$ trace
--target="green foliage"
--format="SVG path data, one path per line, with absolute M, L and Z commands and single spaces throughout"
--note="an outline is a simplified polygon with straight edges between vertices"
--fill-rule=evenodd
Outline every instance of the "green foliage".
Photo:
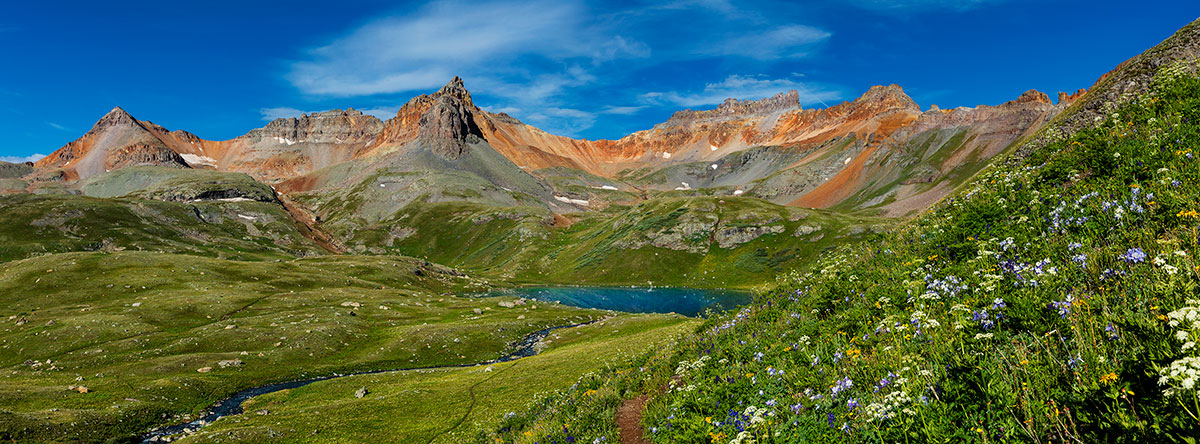
M 673 356 L 637 378 L 653 398 L 642 420 L 655 443 L 934 442 L 1193 442 L 1200 433 L 1200 396 L 1196 391 L 1200 366 L 1200 300 L 1194 300 L 1200 280 L 1200 164 L 1192 149 L 1200 143 L 1200 79 L 1173 75 L 1095 126 L 974 179 L 962 190 L 910 224 L 873 242 L 840 246 L 817 262 L 811 272 L 790 272 L 753 304 L 710 320 L 678 346 Z M 613 436 L 599 424 L 607 407 L 579 404 L 576 398 L 540 410 L 565 409 L 539 422 L 571 421 L 577 443 Z M 494 432 L 502 442 L 563 442 L 561 432 L 520 424 Z M 627 386 L 616 373 L 594 384 Z

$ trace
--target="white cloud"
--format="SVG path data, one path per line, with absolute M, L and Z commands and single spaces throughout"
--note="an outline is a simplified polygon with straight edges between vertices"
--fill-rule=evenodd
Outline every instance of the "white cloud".
M 647 106 L 644 105 L 640 106 L 605 106 L 600 112 L 601 114 L 622 115 L 631 115 L 641 111 L 642 110 L 647 108 Z
M 589 14 L 579 0 L 561 1 L 539 0 L 519 4 L 492 2 L 468 5 L 453 1 L 438 1 L 412 14 L 373 21 L 326 45 L 311 51 L 311 59 L 294 63 L 288 77 L 292 84 L 307 94 L 335 96 L 359 96 L 436 89 L 456 74 L 471 82 L 518 73 L 505 73 L 520 61 L 536 60 L 553 64 L 578 59 L 596 63 L 629 56 L 644 57 L 649 51 L 644 45 L 617 35 L 600 32 L 586 23 Z
M 51 127 L 59 130 L 71 132 L 72 130 L 54 122 L 46 121 L 45 123 Z
M 400 106 L 387 106 L 385 107 L 376 107 L 361 109 L 360 111 L 365 114 L 374 116 L 382 120 L 386 120 L 395 117 L 399 110 Z
M 287 107 L 270 107 L 268 108 L 260 108 L 259 111 L 263 120 L 270 121 L 280 118 L 286 118 L 299 117 L 303 114 L 309 114 L 313 112 L 309 111 L 303 111 L 295 108 Z
M 47 156 L 43 154 L 32 154 L 27 156 L 0 156 L 0 161 L 14 163 L 35 162 Z
M 831 33 L 814 27 L 802 25 L 786 25 L 765 32 L 739 36 L 722 41 L 718 44 L 700 51 L 703 54 L 722 56 L 732 55 L 749 57 L 761 60 L 773 60 L 781 58 L 794 58 L 806 56 L 812 45 L 830 39 Z
M 526 122 L 553 134 L 575 137 L 581 131 L 591 128 L 595 124 L 596 118 L 595 113 L 569 108 L 548 107 L 537 110 L 531 114 L 526 115 L 521 119 Z
M 769 79 L 758 76 L 748 76 L 732 75 L 719 82 L 706 84 L 702 91 L 686 92 L 652 92 L 641 95 L 640 99 L 647 103 L 656 104 L 669 104 L 686 107 L 692 107 L 719 104 L 727 98 L 734 98 L 742 100 L 764 98 L 794 89 L 799 92 L 800 102 L 804 105 L 840 99 L 841 94 L 833 90 L 829 90 L 813 85 L 809 85 L 790 79 Z

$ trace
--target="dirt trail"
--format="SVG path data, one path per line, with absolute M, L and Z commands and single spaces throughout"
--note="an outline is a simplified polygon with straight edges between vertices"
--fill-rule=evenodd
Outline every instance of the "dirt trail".
M 649 398 L 649 395 L 644 394 L 637 397 L 625 400 L 617 410 L 616 421 L 619 430 L 620 444 L 652 444 L 644 435 L 644 431 L 641 425 L 641 417 Z

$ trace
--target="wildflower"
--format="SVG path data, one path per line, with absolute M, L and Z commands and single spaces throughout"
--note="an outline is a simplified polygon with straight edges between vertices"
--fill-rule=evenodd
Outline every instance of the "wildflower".
M 1119 377 L 1115 373 L 1111 372 L 1101 376 L 1099 380 L 1103 384 L 1107 385 L 1117 381 Z
M 831 396 L 836 397 L 840 393 L 853 387 L 853 380 L 848 377 L 844 377 L 838 381 L 831 389 Z
M 1051 309 L 1056 310 L 1064 320 L 1071 312 L 1071 308 L 1073 300 L 1073 296 L 1068 295 L 1066 299 L 1062 301 L 1052 301 L 1050 307 Z
M 993 302 L 993 308 L 997 310 L 1002 309 L 1006 307 L 1006 305 L 1005 301 L 1001 298 L 996 298 Z
M 849 410 L 853 410 L 858 407 L 859 407 L 859 403 L 856 398 L 851 398 L 847 401 L 846 405 L 848 409 Z
M 1109 340 L 1116 340 L 1119 338 L 1116 332 L 1115 327 L 1111 321 L 1109 321 L 1105 329 L 1106 334 L 1107 332 Z
M 1135 247 L 1129 249 L 1122 255 L 1118 258 L 1128 263 L 1140 263 L 1145 261 L 1147 256 L 1145 252 L 1141 248 Z
M 1081 266 L 1081 268 L 1086 268 L 1087 256 L 1082 253 L 1074 255 L 1070 259 Z

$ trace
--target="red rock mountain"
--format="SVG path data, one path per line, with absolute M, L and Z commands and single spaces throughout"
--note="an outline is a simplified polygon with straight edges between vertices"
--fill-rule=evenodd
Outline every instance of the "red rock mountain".
M 435 93 L 414 97 L 386 122 L 352 109 L 330 111 L 277 120 L 233 140 L 211 141 L 136 119 L 118 107 L 103 117 L 89 132 L 36 163 L 39 169 L 60 169 L 64 177 L 77 180 L 129 165 L 153 165 L 244 172 L 267 183 L 280 183 L 344 162 L 382 155 L 417 141 L 444 159 L 453 160 L 463 155 L 469 138 L 478 138 L 527 172 L 549 167 L 569 167 L 606 177 L 626 176 L 629 171 L 665 169 L 695 164 L 708 173 L 674 172 L 660 183 L 643 183 L 637 186 L 664 189 L 698 186 L 731 186 L 741 189 L 764 187 L 754 194 L 780 203 L 829 208 L 860 193 L 883 178 L 914 190 L 892 190 L 890 213 L 901 214 L 942 196 L 948 187 L 930 194 L 926 185 L 970 162 L 988 159 L 1028 132 L 1035 129 L 1084 92 L 1060 94 L 1057 106 L 1043 93 L 1032 91 L 1002 105 L 924 111 L 897 85 L 873 87 L 857 99 L 823 109 L 802 109 L 796 90 L 759 100 L 728 99 L 713 110 L 680 110 L 663 123 L 616 140 L 583 140 L 553 135 L 501 113 L 489 113 L 475 106 L 461 79 L 456 77 Z M 939 144 L 938 164 L 917 171 L 900 164 L 926 161 L 933 154 L 917 152 L 910 142 L 937 132 L 963 132 L 952 148 Z M 299 190 L 320 182 L 306 180 Z M 795 183 L 775 177 L 790 174 Z M 903 162 L 892 154 L 907 156 Z M 769 163 L 754 160 L 769 157 Z

